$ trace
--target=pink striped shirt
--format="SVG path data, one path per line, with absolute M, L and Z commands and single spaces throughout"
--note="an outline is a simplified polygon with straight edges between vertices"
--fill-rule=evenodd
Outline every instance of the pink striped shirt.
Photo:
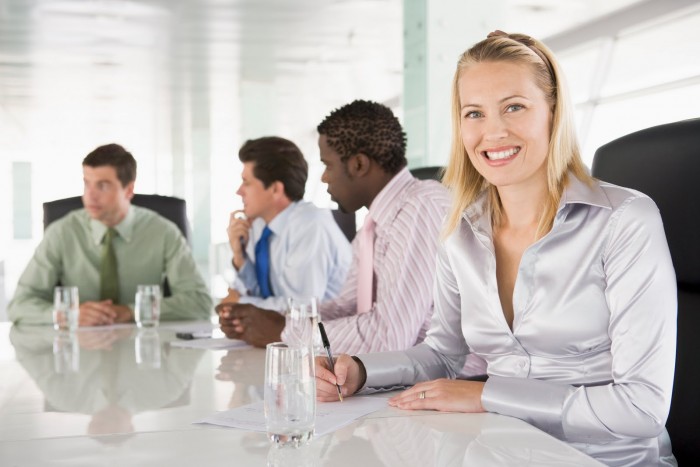
M 406 349 L 423 340 L 433 311 L 433 285 L 436 268 L 436 252 L 442 225 L 450 203 L 448 190 L 437 182 L 416 180 L 405 167 L 388 183 L 372 202 L 368 212 L 376 223 L 375 232 L 376 236 L 373 260 L 375 282 L 374 286 L 375 300 L 373 307 L 366 313 L 357 313 L 357 284 L 358 242 L 357 236 L 352 244 L 353 260 L 345 283 L 338 297 L 320 304 L 319 311 L 334 352 L 351 354 Z

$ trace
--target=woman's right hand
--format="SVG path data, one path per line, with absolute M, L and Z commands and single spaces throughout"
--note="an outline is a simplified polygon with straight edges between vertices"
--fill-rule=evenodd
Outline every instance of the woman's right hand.
M 316 390 L 317 400 L 324 402 L 331 402 L 338 401 L 338 394 L 336 384 L 340 385 L 343 397 L 349 396 L 357 392 L 364 383 L 364 369 L 350 356 L 346 354 L 341 354 L 335 360 L 334 367 L 336 373 L 330 372 L 328 358 L 319 356 L 315 358 L 316 382 Z

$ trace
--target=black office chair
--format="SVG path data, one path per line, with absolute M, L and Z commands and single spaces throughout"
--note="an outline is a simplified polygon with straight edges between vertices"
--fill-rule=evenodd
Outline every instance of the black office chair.
M 186 212 L 186 201 L 180 198 L 150 194 L 135 194 L 132 200 L 132 204 L 150 209 L 176 224 L 187 241 L 191 244 L 191 238 L 189 225 Z M 43 216 L 44 229 L 54 221 L 62 217 L 71 211 L 82 208 L 83 206 L 81 197 L 77 196 L 43 203 Z
M 678 282 L 678 316 L 677 347 L 674 386 L 670 413 L 666 426 L 672 441 L 673 451 L 680 465 L 700 465 L 700 444 L 697 429 L 700 416 L 700 245 L 698 233 L 700 229 L 700 162 L 700 119 L 692 119 L 645 129 L 617 139 L 599 148 L 595 154 L 591 174 L 602 180 L 641 191 L 651 197 L 659 207 Z
M 409 169 L 412 175 L 417 178 L 423 180 L 435 180 L 441 183 L 445 168 L 442 166 L 427 166 L 425 167 L 421 167 Z
M 350 243 L 352 241 L 357 233 L 355 212 L 349 213 L 344 212 L 340 210 L 335 209 L 331 211 L 334 218 L 336 222 Z

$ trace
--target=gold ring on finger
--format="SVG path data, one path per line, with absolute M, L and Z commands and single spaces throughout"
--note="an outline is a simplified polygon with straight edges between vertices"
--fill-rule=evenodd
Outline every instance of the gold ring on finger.
M 425 391 L 421 391 L 419 395 L 419 399 L 425 399 L 426 393 L 425 395 Z

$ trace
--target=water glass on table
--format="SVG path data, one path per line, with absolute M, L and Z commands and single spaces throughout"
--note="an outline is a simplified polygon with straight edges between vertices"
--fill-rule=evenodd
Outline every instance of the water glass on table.
M 315 297 L 293 297 L 287 299 L 286 327 L 287 331 L 287 339 L 290 344 L 299 345 L 312 345 L 315 353 L 319 355 L 323 354 L 323 348 L 320 334 L 318 328 L 319 317 L 317 309 L 317 301 Z
M 161 294 L 159 285 L 138 285 L 135 300 L 134 317 L 138 327 L 153 327 L 158 325 L 160 316 L 160 310 Z
M 264 408 L 267 433 L 271 442 L 277 446 L 287 446 L 298 447 L 307 443 L 312 439 L 315 421 L 316 401 L 314 358 L 311 346 L 292 346 L 285 343 L 272 343 L 267 345 L 266 352 L 264 396 Z
M 57 286 L 54 290 L 54 301 L 53 318 L 54 328 L 59 331 L 74 331 L 78 328 L 80 307 L 79 300 L 79 292 L 77 286 Z

